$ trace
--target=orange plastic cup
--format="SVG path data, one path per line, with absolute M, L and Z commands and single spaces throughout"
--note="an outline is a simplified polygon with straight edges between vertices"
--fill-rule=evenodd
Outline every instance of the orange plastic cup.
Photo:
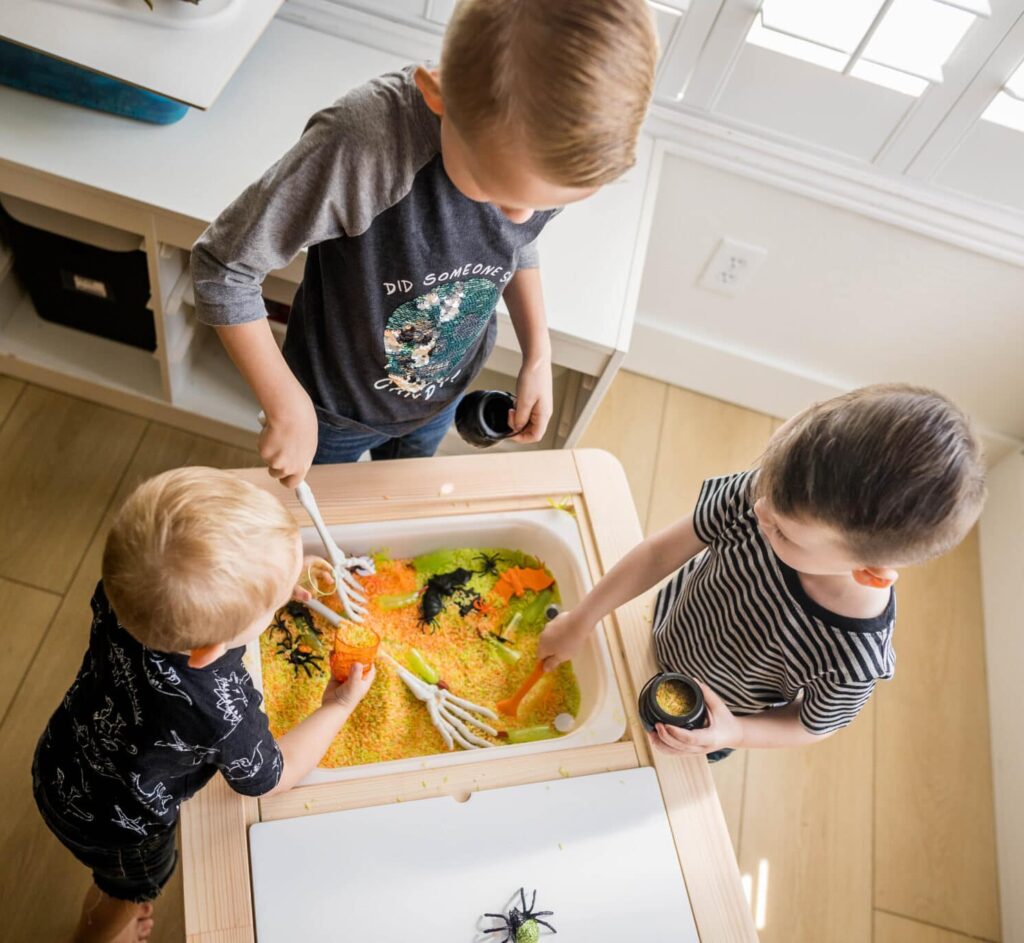
M 343 683 L 348 679 L 353 665 L 359 662 L 363 667 L 363 677 L 367 675 L 377 654 L 381 637 L 371 629 L 356 623 L 346 622 L 337 627 L 330 663 L 333 676 L 339 683 Z

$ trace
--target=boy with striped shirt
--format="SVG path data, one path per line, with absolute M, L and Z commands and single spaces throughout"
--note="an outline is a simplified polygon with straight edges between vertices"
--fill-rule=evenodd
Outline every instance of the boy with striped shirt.
M 808 409 L 781 427 L 771 439 L 757 469 L 705 481 L 692 514 L 640 544 L 617 564 L 575 609 L 554 619 L 542 635 L 539 653 L 548 669 L 574 656 L 595 624 L 607 613 L 677 571 L 657 595 L 652 637 L 660 667 L 699 678 L 709 708 L 709 726 L 693 731 L 658 724 L 651 742 L 662 751 L 720 759 L 737 747 L 784 747 L 816 742 L 849 724 L 868 700 L 876 681 L 891 678 L 894 670 L 893 633 L 897 569 L 925 561 L 955 547 L 977 520 L 985 493 L 981 447 L 965 415 L 937 392 L 904 385 L 882 385 L 861 389 Z

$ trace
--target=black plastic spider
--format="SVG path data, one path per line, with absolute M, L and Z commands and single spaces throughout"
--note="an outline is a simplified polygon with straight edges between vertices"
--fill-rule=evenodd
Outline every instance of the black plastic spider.
M 438 617 L 445 607 L 446 599 L 467 583 L 472 576 L 472 572 L 463 568 L 458 568 L 448 573 L 437 574 L 428 579 L 421 600 L 421 622 L 435 631 L 438 624 Z
M 318 671 L 323 671 L 322 657 L 315 655 L 311 647 L 305 644 L 299 644 L 295 648 L 288 652 L 288 661 L 294 668 L 296 676 L 301 667 L 306 673 L 307 677 L 313 678 L 313 672 L 310 668 L 311 664 Z
M 543 926 L 554 934 L 558 933 L 554 927 L 539 917 L 554 915 L 552 911 L 533 912 L 536 898 L 536 890 L 533 891 L 529 908 L 526 904 L 524 887 L 518 891 L 523 908 L 511 907 L 508 914 L 487 913 L 483 916 L 501 920 L 503 925 L 484 930 L 484 934 L 505 931 L 506 935 L 499 943 L 536 943 L 540 935 L 539 925 Z
M 471 612 L 475 610 L 477 602 L 483 598 L 477 593 L 467 587 L 465 587 L 456 591 L 453 595 L 453 602 L 457 605 L 460 616 L 464 618 Z
M 280 634 L 278 641 L 278 653 L 282 654 L 291 650 L 299 639 L 306 635 L 319 646 L 322 633 L 316 626 L 308 611 L 300 602 L 290 601 L 276 613 L 270 628 L 271 633 L 276 632 Z M 282 616 L 282 612 L 287 614 L 295 627 L 297 635 L 292 630 Z
M 292 619 L 299 628 L 304 629 L 315 638 L 318 639 L 322 636 L 322 632 L 316 625 L 308 609 L 300 602 L 291 599 L 284 607 L 284 610 Z
M 477 561 L 480 565 L 479 574 L 490 574 L 497 575 L 498 571 L 498 564 L 500 560 L 500 554 L 492 554 L 482 553 L 477 556 Z

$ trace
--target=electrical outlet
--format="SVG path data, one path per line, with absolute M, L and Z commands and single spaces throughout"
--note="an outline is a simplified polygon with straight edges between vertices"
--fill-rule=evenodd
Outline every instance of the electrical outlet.
M 724 236 L 704 269 L 698 284 L 703 288 L 730 295 L 736 295 L 745 289 L 767 255 L 765 248 L 736 240 Z

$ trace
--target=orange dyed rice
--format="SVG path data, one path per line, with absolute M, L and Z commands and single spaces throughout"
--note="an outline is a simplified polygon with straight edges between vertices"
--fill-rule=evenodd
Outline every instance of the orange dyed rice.
M 463 617 L 449 596 L 433 631 L 420 622 L 420 601 L 400 609 L 381 609 L 375 599 L 408 595 L 422 588 L 428 577 L 416 571 L 412 560 L 378 560 L 376 574 L 359 578 L 370 601 L 365 626 L 381 636 L 380 648 L 406 667 L 408 649 L 417 648 L 453 693 L 493 710 L 497 701 L 512 694 L 534 667 L 542 620 L 525 626 L 520 622 L 512 648 L 522 654 L 518 661 L 510 666 L 479 633 L 498 633 L 516 611 L 527 611 L 538 600 L 535 591 L 506 602 L 492 590 L 501 573 L 480 573 L 481 553 L 505 555 L 504 563 L 520 562 L 523 556 L 513 551 L 457 550 L 455 565 L 474 571 L 470 584 L 487 603 Z M 422 756 L 447 751 L 442 738 L 431 723 L 425 706 L 414 697 L 391 666 L 378 656 L 376 680 L 369 692 L 330 746 L 320 765 L 330 768 Z M 260 640 L 264 698 L 272 734 L 278 738 L 318 708 L 329 673 L 329 657 L 334 641 L 334 628 L 316 616 L 313 621 L 322 634 L 322 667 L 311 666 L 313 678 L 289 663 L 287 654 L 277 654 L 280 632 L 266 631 Z M 568 662 L 545 676 L 522 702 L 517 717 L 485 721 L 500 731 L 549 724 L 559 712 L 577 715 L 580 695 L 573 668 Z M 324 603 L 340 612 L 337 596 L 325 596 Z M 557 584 L 547 591 L 557 601 Z M 283 611 L 278 615 L 290 623 Z

